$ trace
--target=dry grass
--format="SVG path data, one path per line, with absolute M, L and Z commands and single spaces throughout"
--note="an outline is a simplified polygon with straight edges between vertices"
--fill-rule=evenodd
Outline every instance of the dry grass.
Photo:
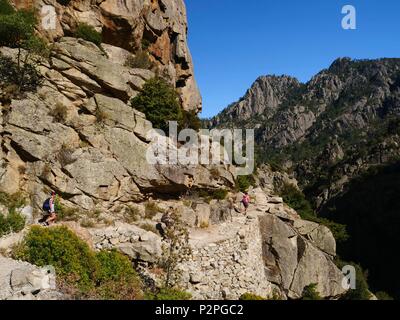
M 142 50 L 137 52 L 135 56 L 132 56 L 128 57 L 127 62 L 126 60 L 125 66 L 132 68 L 137 68 L 142 69 L 151 70 L 154 68 L 154 64 L 150 59 L 149 54 L 145 51 Z
M 145 206 L 145 218 L 148 219 L 152 219 L 159 213 L 164 213 L 164 210 L 159 207 L 156 202 L 147 202 Z
M 18 166 L 18 171 L 20 175 L 25 175 L 26 171 L 26 166 L 21 164 L 21 165 Z
M 128 206 L 125 210 L 124 214 L 124 218 L 126 222 L 131 223 L 136 222 L 140 219 L 141 213 L 140 215 L 140 211 L 138 208 L 130 206 Z
M 54 119 L 55 120 L 60 123 L 65 123 L 65 122 L 67 119 L 68 114 L 68 110 L 66 106 L 60 102 L 57 102 L 57 103 L 54 109 L 50 111 L 50 114 Z
M 95 113 L 96 121 L 97 123 L 101 125 L 105 124 L 105 123 L 109 118 L 109 117 L 106 112 L 97 108 Z
M 207 222 L 203 221 L 202 223 L 201 221 L 200 227 L 201 229 L 205 229 L 209 228 L 209 222 Z
M 65 144 L 63 144 L 62 147 L 59 152 L 57 158 L 60 163 L 62 167 L 64 167 L 75 162 L 76 160 L 73 156 L 73 154 L 75 150 L 71 148 Z
M 158 231 L 155 225 L 148 223 L 144 223 L 139 226 L 140 228 L 146 231 L 152 232 L 156 234 L 158 234 Z

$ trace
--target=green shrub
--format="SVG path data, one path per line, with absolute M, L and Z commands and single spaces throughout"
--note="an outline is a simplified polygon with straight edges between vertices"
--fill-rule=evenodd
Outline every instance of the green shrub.
M 11 211 L 8 215 L 6 219 L 10 230 L 12 231 L 10 232 L 19 232 L 23 230 L 25 226 L 26 220 L 26 218 L 19 213 L 14 211 Z
M 14 48 L 23 48 L 28 40 L 34 36 L 35 25 L 37 24 L 37 20 L 33 12 L 23 11 L 18 11 L 11 14 L 0 15 L 0 46 L 6 46 Z
M 286 184 L 281 188 L 280 193 L 285 203 L 295 210 L 300 215 L 302 219 L 310 221 L 321 224 L 325 226 L 330 229 L 335 238 L 337 242 L 345 242 L 349 237 L 345 225 L 340 224 L 327 219 L 318 217 L 315 213 L 310 203 L 306 198 L 304 194 L 294 186 L 289 184 Z
M 221 189 L 213 191 L 211 195 L 213 199 L 218 200 L 225 200 L 228 194 L 228 191 L 224 189 Z
M 98 263 L 94 254 L 86 243 L 80 239 L 71 231 L 67 227 L 45 228 L 33 226 L 25 238 L 23 244 L 15 254 L 17 258 L 31 263 L 40 266 L 52 265 L 61 277 L 70 276 L 75 276 L 81 289 L 91 288 L 98 268 Z
M 367 280 L 367 273 L 363 271 L 362 267 L 360 265 L 350 262 L 341 261 L 338 257 L 335 262 L 339 269 L 342 269 L 344 266 L 349 265 L 354 266 L 356 270 L 356 289 L 350 289 L 346 294 L 341 297 L 341 300 L 370 300 L 372 296 L 369 287 Z
M 128 257 L 123 255 L 117 251 L 113 250 L 114 251 L 102 251 L 96 254 L 96 257 L 100 264 L 100 268 L 97 277 L 97 281 L 102 282 L 106 282 L 112 280 L 116 280 L 136 278 L 137 276 L 136 272 L 133 270 L 132 265 Z
M 7 87 L 1 88 L 0 92 L 2 91 L 7 92 L 8 100 L 12 98 L 18 96 L 22 92 L 34 91 L 41 84 L 42 78 L 39 74 L 34 66 L 30 64 L 26 64 L 22 67 L 18 67 L 18 64 L 8 57 L 0 56 L 0 82 Z M 7 100 L 5 96 L 2 100 Z
M 159 213 L 164 213 L 164 210 L 157 205 L 157 203 L 153 202 L 147 202 L 145 205 L 145 218 L 148 219 L 152 219 L 156 215 Z
M 6 215 L 0 212 L 0 237 L 9 233 L 16 232 L 20 232 L 25 226 L 26 221 L 25 217 L 15 210 L 22 207 L 27 203 L 25 199 L 21 193 L 17 193 L 12 195 L 9 195 L 5 193 L 0 193 L 0 203 L 7 207 L 8 211 Z
M 132 107 L 144 113 L 149 121 L 151 121 L 154 127 L 162 130 L 165 132 L 169 132 L 169 121 L 176 121 L 181 124 L 182 118 L 182 110 L 180 104 L 178 95 L 174 88 L 161 78 L 153 78 L 146 82 L 141 93 L 131 100 Z
M 25 217 L 15 212 L 13 212 L 5 216 L 0 213 L 0 237 L 8 234 L 14 232 L 19 232 L 24 228 L 25 224 Z
M 310 285 L 305 287 L 303 291 L 302 298 L 302 300 L 322 300 L 322 299 L 318 291 L 317 290 L 317 284 L 312 284 Z
M 283 172 L 284 170 L 281 164 L 277 161 L 272 160 L 267 163 L 269 164 L 272 171 L 275 172 Z
M 96 280 L 98 288 L 96 290 L 100 299 L 113 300 L 127 299 L 132 300 L 138 298 L 141 294 L 141 285 L 139 277 L 133 268 L 129 258 L 116 251 L 102 251 L 96 254 L 96 257 L 100 265 Z
M 55 207 L 55 210 L 57 215 L 57 219 L 60 221 L 77 221 L 78 219 L 78 215 L 75 209 L 66 207 L 63 205 L 61 203 L 58 197 L 59 196 L 57 196 L 54 203 Z
M 132 68 L 137 68 L 142 69 L 151 70 L 155 67 L 153 63 L 150 59 L 148 52 L 144 50 L 141 50 L 137 52 L 135 56 L 129 56 L 126 62 L 125 61 L 125 66 Z
M 68 6 L 71 1 L 72 0 L 57 0 L 57 2 L 64 6 Z
M 247 192 L 249 189 L 254 183 L 254 178 L 251 176 L 238 176 L 236 180 L 236 186 L 239 191 L 243 192 Z
M 77 27 L 76 32 L 75 30 L 74 36 L 93 43 L 97 45 L 98 46 L 100 46 L 102 42 L 102 37 L 101 33 L 97 32 L 93 27 L 89 25 L 84 23 L 80 23 Z
M 15 13 L 15 10 L 11 5 L 8 0 L 0 0 L 0 15 L 9 15 Z
M 199 197 L 204 199 L 207 203 L 209 203 L 213 200 L 225 200 L 228 194 L 228 190 L 222 189 L 214 190 L 210 190 L 202 189 L 197 191 L 197 193 Z
M 2 192 L 0 192 L 0 203 L 7 207 L 9 211 L 10 212 L 15 211 L 15 209 L 21 208 L 26 205 L 26 199 L 24 195 L 22 193 L 18 192 L 14 194 L 10 195 Z
M 185 109 L 182 113 L 181 129 L 192 129 L 198 131 L 201 129 L 202 125 L 202 123 L 200 119 L 195 111 L 185 111 Z
M 315 217 L 315 214 L 310 203 L 306 198 L 304 194 L 294 186 L 290 184 L 285 184 L 280 191 L 280 193 L 285 203 L 298 212 L 300 216 L 304 219 L 309 219 Z
M 0 15 L 0 46 L 6 46 L 18 49 L 17 62 L 5 57 L 1 57 L 0 62 L 0 81 L 7 85 L 13 84 L 17 85 L 20 91 L 27 91 L 34 90 L 40 83 L 41 78 L 37 72 L 36 67 L 39 61 L 49 56 L 49 51 L 45 42 L 40 38 L 35 35 L 35 27 L 38 21 L 34 11 L 29 11 L 20 10 L 13 13 Z M 26 52 L 21 52 L 23 48 Z
M 45 228 L 33 226 L 22 243 L 13 253 L 14 258 L 23 260 L 39 266 L 51 265 L 55 267 L 58 276 L 59 286 L 63 291 L 72 295 L 72 298 L 79 299 L 111 299 L 116 300 L 135 299 L 141 297 L 141 283 L 131 263 L 127 257 L 115 251 L 103 251 L 96 253 L 82 240 L 66 227 Z
M 239 299 L 241 301 L 255 301 L 268 300 L 260 296 L 250 293 L 246 293 L 242 295 Z
M 381 292 L 377 292 L 375 295 L 378 299 L 379 300 L 386 300 L 391 301 L 395 299 L 391 297 L 388 293 L 380 291 Z
M 162 288 L 156 293 L 147 293 L 146 298 L 146 300 L 161 300 L 180 301 L 191 300 L 192 297 L 190 293 L 176 289 L 168 288 Z

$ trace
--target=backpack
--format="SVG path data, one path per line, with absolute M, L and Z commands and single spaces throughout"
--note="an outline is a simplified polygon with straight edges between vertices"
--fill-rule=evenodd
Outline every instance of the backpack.
M 43 210 L 47 212 L 48 210 L 49 212 L 51 208 L 50 207 L 50 198 L 48 198 L 43 204 Z

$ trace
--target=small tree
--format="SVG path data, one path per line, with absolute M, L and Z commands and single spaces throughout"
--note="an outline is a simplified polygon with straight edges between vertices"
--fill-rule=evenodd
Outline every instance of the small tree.
M 163 246 L 163 252 L 160 265 L 165 271 L 165 288 L 171 288 L 179 281 L 181 275 L 178 267 L 180 263 L 188 260 L 191 254 L 191 249 L 189 243 L 189 233 L 187 228 L 178 213 L 173 212 L 171 218 L 172 223 L 166 227 L 165 234 L 165 242 Z
M 303 291 L 302 298 L 302 300 L 322 300 L 322 299 L 318 291 L 317 290 L 317 284 L 312 284 L 310 285 L 305 287 Z
M 129 56 L 125 64 L 127 67 L 143 69 L 151 70 L 155 67 L 153 63 L 150 59 L 148 52 L 144 50 L 141 50 L 137 52 L 135 56 Z
M 198 116 L 195 111 L 183 111 L 181 126 L 182 129 L 193 129 L 197 131 L 198 131 L 201 129 L 202 125 L 200 118 Z
M 18 86 L 20 90 L 25 90 L 31 88 L 23 83 L 32 83 L 32 78 L 36 84 L 39 78 L 36 71 L 36 67 L 43 57 L 47 57 L 49 52 L 45 42 L 40 38 L 35 35 L 35 27 L 37 23 L 37 19 L 34 11 L 21 10 L 14 12 L 6 9 L 6 2 L 2 1 L 3 10 L 3 14 L 0 14 L 0 46 L 6 46 L 18 49 L 17 60 L 16 66 L 10 65 L 6 70 L 0 70 L 10 76 L 5 78 Z
M 179 124 L 182 120 L 182 110 L 180 105 L 179 98 L 174 88 L 161 78 L 156 77 L 147 81 L 145 84 L 141 93 L 131 100 L 132 107 L 144 113 L 149 121 L 151 121 L 154 127 L 158 129 L 164 130 L 164 132 L 168 132 L 169 126 L 169 121 L 177 121 Z

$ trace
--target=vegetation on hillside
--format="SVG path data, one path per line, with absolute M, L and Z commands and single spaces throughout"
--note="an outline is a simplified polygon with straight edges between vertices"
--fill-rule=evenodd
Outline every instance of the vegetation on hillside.
M 22 244 L 16 248 L 13 254 L 15 259 L 20 259 L 39 266 L 51 265 L 55 267 L 57 274 L 58 287 L 65 293 L 69 295 L 74 299 L 96 299 L 119 300 L 128 300 L 139 299 L 143 297 L 142 286 L 141 282 L 130 261 L 127 257 L 115 251 L 101 251 L 97 253 L 91 249 L 87 244 L 66 227 L 62 227 L 44 228 L 35 226 L 30 229 Z
M 25 217 L 20 214 L 16 209 L 22 208 L 25 204 L 25 199 L 22 195 L 18 193 L 13 195 L 9 195 L 4 193 L 0 193 L 0 203 L 6 208 L 7 212 L 0 212 L 0 237 L 8 234 L 14 232 L 20 232 L 25 226 Z
M 323 225 L 329 228 L 332 232 L 335 238 L 338 243 L 347 241 L 349 238 L 345 225 L 334 222 L 325 218 L 319 217 L 313 209 L 312 206 L 303 193 L 292 185 L 286 184 L 280 189 L 280 194 L 285 202 L 287 204 L 292 208 L 298 212 L 302 219 L 315 222 Z
M 373 291 L 385 291 L 395 298 L 400 300 L 400 281 L 397 276 L 399 265 L 397 257 L 393 252 L 397 252 L 400 242 L 399 232 L 400 228 L 399 212 L 400 204 L 400 163 L 388 166 L 376 167 L 353 181 L 340 196 L 328 202 L 320 214 L 329 219 L 333 219 L 339 223 L 346 224 L 351 237 L 347 242 L 339 244 L 338 251 L 344 259 L 355 261 L 368 268 L 369 282 Z
M 0 55 L 0 84 L 3 90 L 9 91 L 10 97 L 1 96 L 1 100 L 5 102 L 20 92 L 27 91 L 33 91 L 40 83 L 41 78 L 37 72 L 36 68 L 42 59 L 48 57 L 49 51 L 44 40 L 39 37 L 35 34 L 35 28 L 38 22 L 36 13 L 33 11 L 21 10 L 15 11 L 9 4 L 8 0 L 2 0 L 0 4 L 0 46 L 5 46 L 17 49 L 16 60 Z
M 102 37 L 101 33 L 97 32 L 94 27 L 91 26 L 85 23 L 80 23 L 77 27 L 76 31 L 75 31 L 74 35 L 76 38 L 80 38 L 87 41 L 91 42 L 97 45 L 98 46 L 100 46 L 102 42 Z

